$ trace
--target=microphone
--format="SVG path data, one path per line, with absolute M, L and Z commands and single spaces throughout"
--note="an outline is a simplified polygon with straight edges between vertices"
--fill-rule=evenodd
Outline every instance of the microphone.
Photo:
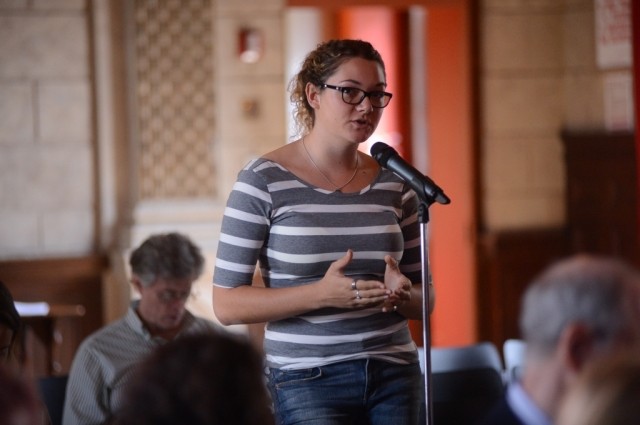
M 440 187 L 436 185 L 433 181 L 400 157 L 396 150 L 382 142 L 375 142 L 370 149 L 371 156 L 382 166 L 390 170 L 406 181 L 417 194 L 421 198 L 431 202 L 435 201 L 441 204 L 448 204 L 451 202 Z

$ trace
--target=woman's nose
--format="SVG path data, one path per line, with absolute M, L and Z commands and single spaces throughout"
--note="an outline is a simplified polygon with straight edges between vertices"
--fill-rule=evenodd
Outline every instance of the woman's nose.
M 373 110 L 373 106 L 368 96 L 365 96 L 363 100 L 358 104 L 358 108 L 356 109 L 361 110 L 366 112 L 370 112 Z

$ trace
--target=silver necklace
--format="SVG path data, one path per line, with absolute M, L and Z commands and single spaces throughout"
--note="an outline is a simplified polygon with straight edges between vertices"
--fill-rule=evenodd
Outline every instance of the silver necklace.
M 359 156 L 356 151 L 356 165 L 353 174 L 347 182 L 340 186 L 336 185 L 332 180 L 330 180 L 328 176 L 324 174 L 313 159 L 308 150 L 305 143 L 305 138 L 302 138 L 302 144 L 304 149 L 309 159 L 313 165 L 326 181 L 335 188 L 335 191 L 339 191 L 353 181 L 358 171 L 359 165 Z

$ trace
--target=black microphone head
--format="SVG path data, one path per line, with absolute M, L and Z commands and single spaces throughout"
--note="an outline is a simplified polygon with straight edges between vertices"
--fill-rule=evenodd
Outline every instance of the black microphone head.
M 377 162 L 383 166 L 386 166 L 388 159 L 392 156 L 397 153 L 393 148 L 382 142 L 377 142 L 372 145 L 370 151 L 371 155 Z

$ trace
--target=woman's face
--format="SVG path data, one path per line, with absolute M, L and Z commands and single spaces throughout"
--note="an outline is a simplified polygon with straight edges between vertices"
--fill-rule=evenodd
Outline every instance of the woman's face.
M 312 97 L 311 102 L 315 100 L 316 118 L 314 129 L 330 133 L 337 137 L 356 143 L 361 143 L 367 140 L 374 132 L 380 120 L 383 109 L 372 107 L 369 97 L 365 97 L 358 105 L 349 104 L 343 101 L 341 91 L 329 88 L 318 88 L 317 97 Z M 383 69 L 377 62 L 360 58 L 351 58 L 338 67 L 335 73 L 329 77 L 325 83 L 332 86 L 356 88 L 366 92 L 377 91 L 384 91 L 386 87 Z
M 12 329 L 4 324 L 0 323 L 0 364 L 7 363 L 11 351 L 11 347 L 14 334 Z

